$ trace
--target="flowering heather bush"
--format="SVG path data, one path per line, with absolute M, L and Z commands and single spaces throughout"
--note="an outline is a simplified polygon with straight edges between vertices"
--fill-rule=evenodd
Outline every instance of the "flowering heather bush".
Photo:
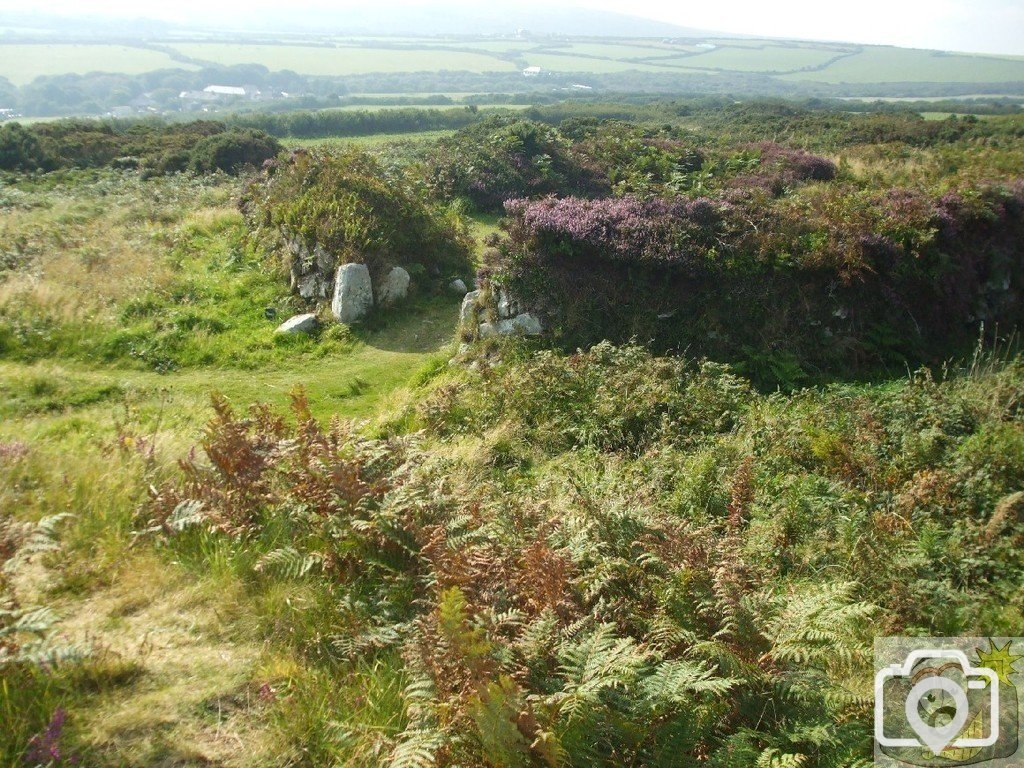
M 903 360 L 941 358 L 951 354 L 958 343 L 976 335 L 981 319 L 1008 329 L 1024 321 L 1015 291 L 1024 285 L 1024 184 L 970 188 L 935 199 L 917 190 L 894 189 L 875 192 L 832 184 L 803 187 L 799 193 L 775 199 L 758 188 L 731 189 L 714 196 L 687 200 L 579 199 L 510 200 L 506 205 L 506 237 L 482 276 L 507 285 L 542 315 L 560 340 L 570 346 L 612 340 L 643 339 L 663 349 L 689 349 L 736 361 L 765 354 L 822 370 L 853 364 L 901 365 Z
M 826 158 L 811 154 L 803 150 L 787 148 L 771 142 L 764 142 L 754 146 L 760 154 L 760 164 L 763 169 L 779 173 L 785 181 L 830 181 L 835 178 L 837 171 L 836 165 Z
M 67 715 L 66 711 L 61 707 L 57 707 L 46 729 L 41 733 L 33 737 L 25 754 L 23 760 L 24 765 L 33 767 L 40 766 L 73 766 L 81 764 L 79 758 L 74 755 L 67 755 L 61 746 L 61 742 Z
M 509 200 L 504 208 L 509 219 L 508 230 L 511 243 L 530 243 L 530 248 L 549 249 L 552 255 L 575 255 L 622 263 L 679 266 L 689 263 L 707 246 L 710 233 L 726 218 L 730 208 L 729 203 L 702 198 L 687 201 L 656 199 L 644 201 L 631 197 L 588 200 L 577 198 L 549 198 L 539 201 Z

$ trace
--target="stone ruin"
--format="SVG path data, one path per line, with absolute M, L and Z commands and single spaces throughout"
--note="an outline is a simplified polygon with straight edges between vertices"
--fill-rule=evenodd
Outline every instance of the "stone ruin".
M 385 307 L 398 303 L 407 297 L 411 282 L 409 271 L 396 265 L 375 285 L 367 264 L 353 262 L 338 264 L 334 256 L 318 245 L 311 249 L 298 237 L 284 239 L 292 258 L 290 269 L 291 289 L 302 298 L 314 302 L 330 302 L 331 312 L 339 322 L 348 324 L 365 317 L 374 306 Z M 543 327 L 536 315 L 528 311 L 503 288 L 468 291 L 464 281 L 457 278 L 446 285 L 449 291 L 464 297 L 460 312 L 459 325 L 464 337 L 483 339 L 503 335 L 541 335 Z M 289 318 L 277 328 L 277 333 L 312 333 L 317 327 L 316 313 L 306 313 Z

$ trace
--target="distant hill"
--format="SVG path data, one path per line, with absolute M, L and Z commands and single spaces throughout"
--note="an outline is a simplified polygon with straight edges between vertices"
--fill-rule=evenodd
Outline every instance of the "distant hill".
M 709 32 L 619 13 L 571 7 L 555 7 L 547 8 L 510 3 L 487 3 L 473 8 L 451 4 L 426 7 L 410 7 L 391 4 L 365 4 L 354 9 L 303 12 L 295 15 L 279 13 L 274 21 L 262 20 L 262 27 L 307 31 L 332 29 L 346 34 L 399 35 L 481 35 L 504 34 L 521 29 L 536 35 L 613 36 L 620 37 L 700 37 Z
M 238 14 L 212 8 L 202 19 L 202 28 L 216 28 L 220 31 L 247 31 L 359 35 L 506 35 L 521 29 L 536 35 L 554 35 L 636 37 L 698 37 L 710 34 L 707 30 L 694 29 L 625 14 L 572 7 L 546 7 L 507 3 L 489 3 L 474 7 L 451 4 L 433 4 L 429 7 L 413 7 L 392 3 L 368 3 L 354 8 L 272 10 L 249 14 Z M 75 32 L 85 35 L 137 32 L 144 34 L 167 30 L 168 22 L 145 19 L 118 19 L 89 16 L 62 17 L 25 11 L 0 11 L 0 28 L 37 34 L 46 31 L 63 33 Z

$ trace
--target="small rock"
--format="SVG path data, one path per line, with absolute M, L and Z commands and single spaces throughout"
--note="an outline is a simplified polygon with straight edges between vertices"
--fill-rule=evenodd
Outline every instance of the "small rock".
M 541 323 L 536 317 L 529 313 L 521 313 L 515 317 L 512 321 L 516 329 L 524 335 L 531 336 L 543 334 L 543 328 Z
M 300 333 L 309 334 L 314 333 L 318 325 L 318 321 L 315 313 L 307 313 L 294 316 L 290 318 L 277 327 L 274 333 L 283 334 L 293 334 Z
M 276 318 L 278 313 L 275 307 L 268 306 L 264 310 L 264 314 L 266 319 L 271 320 Z
M 508 319 L 514 317 L 517 313 L 515 303 L 509 294 L 505 289 L 499 289 L 497 295 L 496 312 L 499 319 Z
M 322 293 L 321 281 L 316 273 L 311 273 L 299 278 L 297 286 L 299 295 L 304 299 L 311 300 L 318 298 Z
M 335 259 L 333 255 L 328 252 L 319 245 L 314 248 L 314 256 L 316 267 L 321 273 L 329 275 L 333 271 L 335 264 Z
M 343 265 L 338 268 L 331 305 L 332 311 L 339 321 L 345 323 L 350 323 L 365 316 L 373 306 L 373 296 L 371 278 L 366 264 L 349 263 Z
M 480 294 L 480 290 L 475 290 L 465 294 L 460 310 L 459 325 L 470 325 L 475 321 L 477 310 L 477 302 Z
M 539 335 L 544 331 L 538 319 L 529 313 L 522 313 L 511 319 L 500 320 L 495 323 L 485 322 L 478 325 L 480 338 L 486 338 L 497 335 L 521 335 L 530 336 Z
M 456 278 L 450 282 L 448 286 L 451 291 L 460 295 L 464 295 L 467 293 L 468 289 L 464 281 L 460 278 Z
M 387 306 L 406 298 L 410 282 L 410 275 L 405 269 L 395 266 L 388 274 L 382 282 L 378 292 L 378 303 L 383 306 Z

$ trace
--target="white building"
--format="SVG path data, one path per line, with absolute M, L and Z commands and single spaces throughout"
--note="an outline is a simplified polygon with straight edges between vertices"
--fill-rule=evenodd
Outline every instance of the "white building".
M 523 76 L 528 77 L 536 77 L 540 75 L 542 71 L 541 67 L 537 66 L 531 66 L 526 68 L 522 72 Z
M 246 89 L 242 87 L 214 85 L 208 85 L 202 92 L 220 96 L 246 96 Z

